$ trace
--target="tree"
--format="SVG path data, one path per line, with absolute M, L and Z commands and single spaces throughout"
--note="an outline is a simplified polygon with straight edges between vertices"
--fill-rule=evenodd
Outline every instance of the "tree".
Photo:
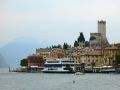
M 91 44 L 87 41 L 85 41 L 85 47 L 89 47 L 90 45 Z
M 63 49 L 68 49 L 69 47 L 70 46 L 66 43 L 63 44 Z
M 79 37 L 78 38 L 78 42 L 85 42 L 85 39 L 83 33 L 81 32 Z
M 57 45 L 52 45 L 51 48 L 61 48 L 63 47 L 59 44 Z
M 28 66 L 28 64 L 27 59 L 23 59 L 20 61 L 20 65 L 23 66 Z
M 59 43 L 57 47 L 59 48 L 63 48 L 62 47 Z
M 74 43 L 74 47 L 80 46 L 79 45 L 77 41 L 76 40 Z
M 90 39 L 90 41 L 93 40 L 97 39 L 93 36 L 91 36 Z

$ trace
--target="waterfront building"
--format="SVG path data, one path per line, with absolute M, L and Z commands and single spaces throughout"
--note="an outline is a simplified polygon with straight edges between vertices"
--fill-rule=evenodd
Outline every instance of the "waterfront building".
M 52 49 L 50 48 L 39 48 L 41 49 L 36 49 L 36 53 L 37 55 L 41 55 L 45 61 L 50 55 L 50 53 Z
M 98 67 L 102 65 L 103 63 L 102 64 L 103 58 L 103 56 L 102 49 L 96 48 L 91 48 L 85 47 L 87 48 L 82 48 L 76 49 L 76 51 L 72 53 L 72 54 L 71 58 L 75 60 L 75 62 L 80 64 L 81 63 L 85 63 L 86 66 L 91 66 L 93 62 L 94 64 L 95 62 L 95 66 Z
M 65 54 L 64 49 L 60 48 L 52 48 L 51 50 L 48 58 L 52 58 L 55 59 L 60 58 L 64 58 L 65 56 Z
M 94 64 L 94 66 L 97 67 L 101 67 L 103 63 L 102 64 L 103 58 L 103 52 L 102 54 L 101 49 L 99 50 L 95 49 L 91 49 L 85 53 L 81 55 L 81 62 L 86 64 L 86 66 L 92 66 L 93 62 Z
M 44 61 L 45 60 L 49 58 L 54 58 L 52 59 L 61 58 L 65 57 L 65 53 L 63 48 L 44 48 L 42 49 L 41 47 L 40 49 L 36 49 L 36 54 L 39 55 L 43 56 Z
M 113 62 L 115 62 L 117 53 L 120 53 L 120 48 L 114 45 L 112 45 L 103 49 L 104 59 L 104 65 L 107 66 L 114 66 L 115 63 Z
M 38 67 L 36 68 L 40 67 L 43 67 L 45 60 L 44 61 L 43 56 L 35 54 L 31 55 L 27 57 L 28 67 Z
M 69 54 L 68 53 L 68 57 L 73 59 L 73 61 L 74 59 L 76 63 L 85 63 L 86 66 L 91 66 L 93 62 L 96 68 L 97 67 L 110 66 L 114 66 L 114 64 L 117 52 L 118 53 L 120 53 L 120 48 L 119 48 L 116 46 L 109 46 L 108 48 L 108 46 L 104 48 L 97 48 L 99 47 L 93 48 L 88 48 L 90 47 L 82 48 L 77 48 L 71 49 L 74 51 Z

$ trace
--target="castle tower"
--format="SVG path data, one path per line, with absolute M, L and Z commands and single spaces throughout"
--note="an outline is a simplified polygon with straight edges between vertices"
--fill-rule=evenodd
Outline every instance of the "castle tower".
M 98 21 L 98 33 L 101 33 L 103 39 L 106 40 L 106 21 L 100 20 L 102 21 Z

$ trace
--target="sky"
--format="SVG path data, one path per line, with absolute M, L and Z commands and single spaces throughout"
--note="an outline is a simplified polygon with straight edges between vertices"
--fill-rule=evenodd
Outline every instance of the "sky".
M 36 40 L 37 42 L 42 43 L 49 41 L 51 43 L 62 44 L 60 43 L 66 42 L 72 45 L 79 35 L 79 32 L 83 32 L 84 36 L 85 36 L 86 40 L 89 40 L 90 34 L 92 32 L 97 32 L 97 21 L 100 20 L 106 20 L 106 24 L 107 36 L 109 42 L 112 43 L 118 43 L 120 38 L 120 10 L 120 0 L 0 0 L 0 47 L 2 47 L 18 38 L 28 38 L 32 40 Z

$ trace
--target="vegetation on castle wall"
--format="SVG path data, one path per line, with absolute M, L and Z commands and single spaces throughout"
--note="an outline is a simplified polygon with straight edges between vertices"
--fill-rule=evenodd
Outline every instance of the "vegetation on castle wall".
M 90 45 L 89 41 L 85 41 L 85 47 L 89 47 Z
M 63 44 L 63 49 L 68 49 L 69 47 L 70 46 L 66 43 Z
M 93 36 L 91 38 L 90 36 L 90 41 L 93 40 L 97 39 Z
M 65 41 L 63 45 L 57 44 L 59 45 L 53 45 L 49 47 L 45 47 L 48 48 L 61 48 L 66 49 L 71 48 L 71 45 L 68 45 Z
M 77 41 L 76 40 L 74 43 L 74 47 L 80 46 L 79 45 Z

